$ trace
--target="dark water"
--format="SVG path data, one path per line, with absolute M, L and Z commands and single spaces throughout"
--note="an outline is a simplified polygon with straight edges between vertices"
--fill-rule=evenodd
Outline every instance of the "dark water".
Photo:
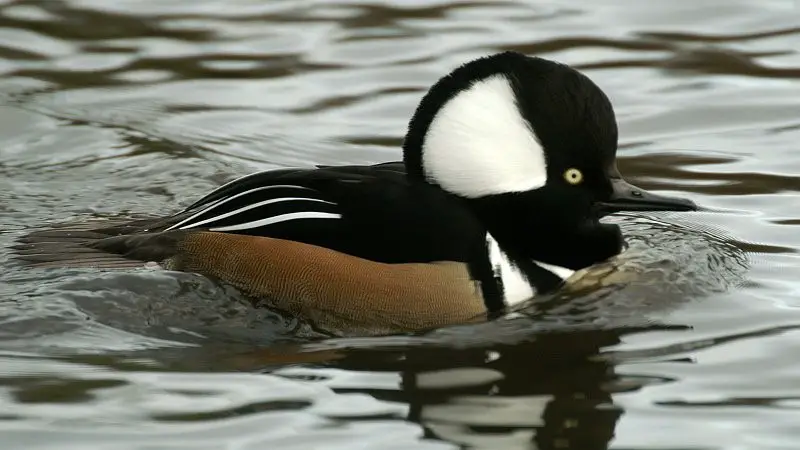
M 5 2 L 0 6 L 0 362 L 0 440 L 3 449 L 435 448 L 644 449 L 796 449 L 800 444 L 800 257 L 800 6 L 795 0 L 553 1 L 443 1 L 49 0 Z M 301 343 L 292 338 L 293 321 L 265 310 L 252 310 L 234 291 L 194 275 L 157 272 L 30 271 L 7 262 L 7 245 L 26 228 L 90 217 L 175 211 L 229 178 L 260 169 L 326 163 L 378 162 L 397 159 L 405 124 L 422 92 L 437 78 L 465 60 L 505 48 L 565 61 L 585 70 L 613 99 L 621 127 L 620 168 L 631 180 L 647 188 L 686 195 L 717 213 L 703 215 L 702 223 L 737 239 L 739 248 L 752 251 L 746 282 L 738 288 L 672 305 L 650 326 L 542 326 L 540 333 L 511 320 L 503 325 L 505 340 L 483 327 L 456 328 L 413 340 L 399 337 Z

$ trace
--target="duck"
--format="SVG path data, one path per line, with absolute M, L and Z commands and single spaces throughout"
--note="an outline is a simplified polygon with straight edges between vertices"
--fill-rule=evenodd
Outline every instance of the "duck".
M 231 285 L 259 304 L 297 317 L 329 334 L 418 332 L 453 324 L 487 320 L 533 297 L 559 290 L 570 276 L 620 254 L 626 243 L 619 226 L 600 219 L 622 211 L 694 211 L 698 206 L 690 199 L 654 194 L 625 181 L 617 167 L 618 126 L 610 99 L 589 77 L 566 64 L 507 50 L 470 60 L 439 79 L 424 93 L 409 122 L 402 146 L 402 160 L 375 164 L 273 169 L 249 174 L 224 184 L 178 212 L 170 215 L 61 225 L 33 231 L 19 238 L 14 248 L 17 260 L 36 268 L 85 267 L 111 270 L 153 266 L 167 270 L 191 272 Z

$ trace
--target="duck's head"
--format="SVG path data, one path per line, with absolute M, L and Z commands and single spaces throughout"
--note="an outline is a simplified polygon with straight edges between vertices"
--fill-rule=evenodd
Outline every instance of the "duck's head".
M 598 222 L 601 217 L 617 211 L 696 210 L 695 204 L 687 199 L 655 195 L 623 181 L 616 165 L 617 125 L 612 105 L 602 90 L 584 75 L 566 65 L 513 52 L 504 52 L 472 61 L 458 68 L 437 82 L 423 98 L 411 120 L 404 144 L 404 159 L 409 176 L 427 181 L 463 199 L 472 207 L 505 252 L 518 260 L 527 258 L 576 270 L 606 259 L 620 252 L 624 241 L 617 226 Z

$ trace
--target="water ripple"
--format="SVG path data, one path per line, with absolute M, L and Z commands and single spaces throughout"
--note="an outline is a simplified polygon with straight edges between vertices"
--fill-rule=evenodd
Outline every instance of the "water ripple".
M 0 3 L 0 247 L 0 438 L 7 448 L 376 448 L 667 448 L 794 448 L 798 439 L 796 370 L 798 302 L 800 172 L 797 82 L 800 76 L 796 1 L 712 0 L 702 2 L 576 1 L 385 0 L 305 1 L 8 0 Z M 253 307 L 234 290 L 195 275 L 148 272 L 101 274 L 91 271 L 30 272 L 9 263 L 7 244 L 27 228 L 65 221 L 172 212 L 235 175 L 274 167 L 377 162 L 398 159 L 407 121 L 422 93 L 437 78 L 464 60 L 497 50 L 515 50 L 556 59 L 580 67 L 610 95 L 620 123 L 620 170 L 642 187 L 692 196 L 706 211 L 687 217 L 618 218 L 643 242 L 672 242 L 676 272 L 702 279 L 693 295 L 674 296 L 680 279 L 660 292 L 632 290 L 623 302 L 599 294 L 582 303 L 544 302 L 532 314 L 481 326 L 447 328 L 427 335 L 316 341 L 298 336 L 296 319 Z

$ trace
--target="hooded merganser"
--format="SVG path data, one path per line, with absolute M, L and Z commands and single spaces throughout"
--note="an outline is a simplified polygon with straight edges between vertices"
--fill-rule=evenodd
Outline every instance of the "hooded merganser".
M 672 210 L 685 211 L 697 209 L 690 200 L 655 195 L 626 183 L 616 168 L 617 125 L 612 105 L 602 90 L 584 75 L 564 64 L 506 51 L 468 62 L 435 83 L 422 99 L 409 124 L 403 147 L 403 161 L 373 165 L 271 170 L 248 175 L 221 186 L 182 211 L 169 217 L 64 227 L 34 232 L 19 239 L 17 257 L 39 267 L 131 268 L 152 261 L 167 269 L 195 272 L 221 280 L 281 311 L 292 313 L 331 333 L 364 328 L 381 332 L 416 331 L 481 318 L 539 294 L 556 290 L 570 275 L 620 253 L 624 243 L 619 227 L 598 220 L 616 211 Z

